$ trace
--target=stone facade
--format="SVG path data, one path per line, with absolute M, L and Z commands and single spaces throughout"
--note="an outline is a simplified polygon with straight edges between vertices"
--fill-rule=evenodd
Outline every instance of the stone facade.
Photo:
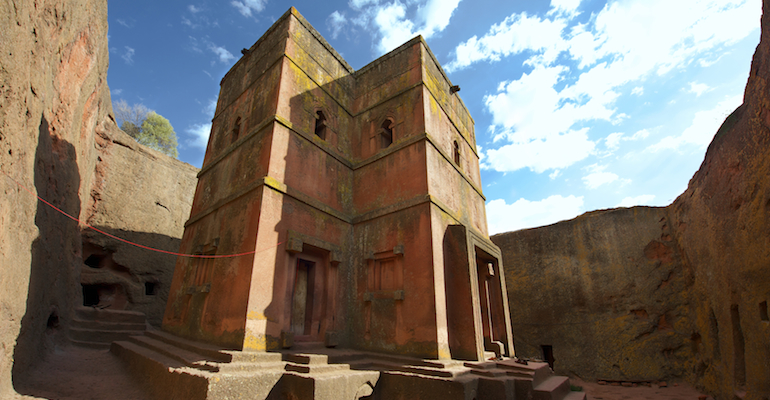
M 162 329 L 174 334 L 239 350 L 275 350 L 299 342 L 321 342 L 335 346 L 437 359 L 481 360 L 491 351 L 510 356 L 514 354 L 500 251 L 488 238 L 472 118 L 424 41 L 420 36 L 355 72 L 293 7 L 260 38 L 223 78 L 212 129 L 190 216 L 182 241 L 181 252 L 204 255 L 252 254 L 227 258 L 178 259 Z

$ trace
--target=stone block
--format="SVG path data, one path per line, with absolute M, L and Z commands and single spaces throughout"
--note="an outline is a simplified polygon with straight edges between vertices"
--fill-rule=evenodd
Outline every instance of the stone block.
M 336 347 L 339 343 L 339 334 L 335 331 L 328 331 L 325 333 L 324 344 L 327 347 Z
M 294 342 L 294 332 L 282 331 L 281 334 L 281 347 L 285 349 L 291 348 L 293 346 Z

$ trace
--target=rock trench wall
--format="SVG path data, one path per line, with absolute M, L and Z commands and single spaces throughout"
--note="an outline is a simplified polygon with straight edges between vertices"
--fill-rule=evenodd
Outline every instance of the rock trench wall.
M 500 234 L 491 238 L 503 251 L 517 354 L 526 357 L 543 357 L 541 345 L 553 346 L 556 373 L 571 373 L 587 379 L 636 380 L 685 379 L 721 399 L 770 399 L 770 323 L 767 304 L 770 299 L 770 96 L 768 85 L 770 77 L 770 18 L 767 14 L 770 1 L 764 0 L 761 40 L 754 57 L 742 105 L 726 119 L 710 144 L 703 163 L 690 182 L 687 190 L 666 208 L 639 207 L 592 212 L 551 226 Z
M 67 330 L 72 321 L 74 307 L 83 304 L 84 291 L 81 283 L 103 285 L 116 282 L 127 291 L 125 308 L 144 311 L 158 323 L 165 301 L 162 281 L 170 278 L 174 261 L 146 254 L 83 230 L 82 226 L 44 205 L 15 182 L 20 183 L 69 214 L 119 236 L 169 250 L 176 250 L 189 211 L 196 169 L 136 144 L 115 126 L 106 78 L 108 66 L 107 4 L 105 0 L 43 0 L 34 2 L 7 1 L 0 3 L 0 173 L 0 349 L 0 398 L 14 398 L 13 379 L 21 377 L 48 352 L 67 342 Z M 85 265 L 84 261 L 97 252 L 111 255 L 110 268 L 120 270 L 116 273 Z M 155 295 L 143 295 L 145 281 L 156 280 Z M 105 306 L 111 293 L 105 293 L 104 303 L 97 295 L 97 300 Z
M 550 346 L 553 352 L 555 371 L 584 377 L 611 380 L 656 380 L 663 377 L 682 375 L 683 369 L 692 355 L 689 309 L 685 307 L 690 279 L 671 235 L 666 208 L 635 207 L 591 212 L 574 219 L 549 226 L 493 236 L 492 240 L 500 247 L 503 254 L 517 356 L 544 359 L 543 346 Z

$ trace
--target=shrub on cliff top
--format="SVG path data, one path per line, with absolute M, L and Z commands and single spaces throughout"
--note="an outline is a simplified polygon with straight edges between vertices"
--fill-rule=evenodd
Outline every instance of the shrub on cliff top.
M 125 100 L 120 100 L 114 104 L 114 112 L 121 129 L 140 143 L 154 149 L 162 152 L 173 157 L 178 157 L 176 133 L 168 120 L 162 116 L 140 104 L 129 106 Z

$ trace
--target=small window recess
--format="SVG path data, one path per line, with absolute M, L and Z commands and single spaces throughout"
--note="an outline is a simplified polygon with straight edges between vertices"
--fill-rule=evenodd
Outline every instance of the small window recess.
M 390 146 L 393 142 L 393 121 L 390 119 L 386 119 L 383 123 L 381 127 L 380 136 L 380 141 L 381 149 L 384 149 Z
M 146 282 L 145 283 L 145 295 L 149 296 L 153 296 L 157 295 L 158 289 L 158 283 L 156 282 L 148 281 Z
M 240 133 L 241 125 L 241 119 L 239 116 L 236 120 L 232 130 L 231 139 L 231 143 L 233 143 L 237 141 Z
M 453 159 L 456 165 L 457 164 L 459 167 L 460 163 L 460 151 L 459 146 L 457 141 L 454 141 L 453 146 Z
M 759 304 L 759 308 L 760 316 L 761 321 L 766 322 L 770 321 L 770 319 L 768 313 L 768 308 L 767 301 L 764 301 Z
M 315 127 L 314 134 L 323 140 L 326 140 L 326 124 L 327 126 L 326 118 L 322 110 L 316 111 Z

